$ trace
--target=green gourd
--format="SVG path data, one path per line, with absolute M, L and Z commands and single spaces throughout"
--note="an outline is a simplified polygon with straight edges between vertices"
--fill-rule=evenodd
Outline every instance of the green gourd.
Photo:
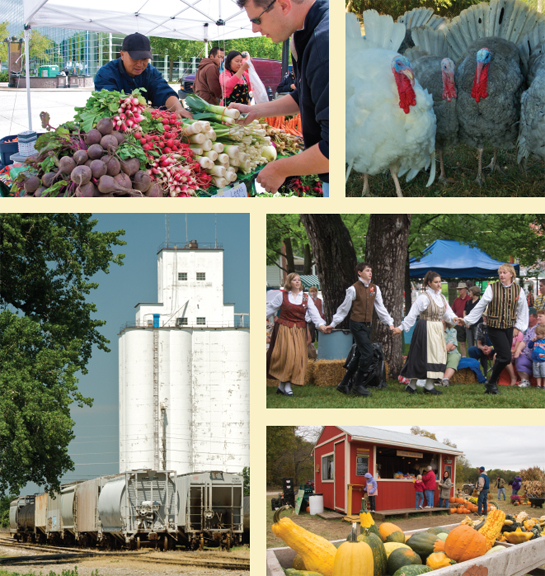
M 364 528 L 363 533 L 358 536 L 358 541 L 363 541 L 369 545 L 373 553 L 373 560 L 374 572 L 373 576 L 385 576 L 387 573 L 387 557 L 383 542 L 379 536 L 372 532 L 368 528 Z

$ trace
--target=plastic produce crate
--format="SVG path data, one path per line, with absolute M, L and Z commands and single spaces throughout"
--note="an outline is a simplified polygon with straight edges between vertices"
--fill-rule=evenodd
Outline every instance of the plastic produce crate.
M 4 166 L 9 165 L 13 163 L 10 158 L 11 155 L 18 152 L 18 142 L 8 142 L 17 138 L 17 135 L 11 135 L 0 139 L 0 165 Z

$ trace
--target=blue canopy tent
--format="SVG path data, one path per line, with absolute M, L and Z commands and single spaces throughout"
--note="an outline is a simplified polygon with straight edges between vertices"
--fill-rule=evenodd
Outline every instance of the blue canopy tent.
M 431 270 L 440 274 L 442 278 L 489 278 L 497 276 L 497 271 L 502 262 L 495 260 L 479 249 L 464 245 L 452 240 L 435 240 L 425 251 L 425 256 L 418 261 L 414 258 L 410 258 L 410 278 L 423 278 L 427 272 Z M 519 264 L 513 264 L 517 274 L 519 274 Z

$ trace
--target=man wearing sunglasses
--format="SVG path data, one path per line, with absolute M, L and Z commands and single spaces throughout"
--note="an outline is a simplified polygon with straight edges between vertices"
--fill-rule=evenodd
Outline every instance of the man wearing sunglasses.
M 252 24 L 252 30 L 279 43 L 291 37 L 290 46 L 295 77 L 295 91 L 277 100 L 251 106 L 233 103 L 229 106 L 249 115 L 239 122 L 246 125 L 255 119 L 301 113 L 302 128 L 305 150 L 297 155 L 271 162 L 260 171 L 257 180 L 268 192 L 276 192 L 288 176 L 298 176 L 318 173 L 323 182 L 324 196 L 328 196 L 329 154 L 329 0 L 237 0 L 238 6 L 245 9 Z

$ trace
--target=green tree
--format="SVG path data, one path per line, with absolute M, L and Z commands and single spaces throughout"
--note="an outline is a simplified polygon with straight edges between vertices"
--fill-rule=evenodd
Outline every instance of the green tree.
M 184 61 L 188 61 L 193 57 L 204 56 L 204 42 L 165 38 L 161 37 L 150 37 L 151 44 L 153 53 L 162 56 L 168 54 L 169 70 L 169 81 L 173 83 L 173 69 L 174 63 L 180 60 Z
M 36 59 L 45 62 L 50 62 L 50 51 L 54 46 L 54 42 L 50 39 L 34 29 L 31 28 L 29 38 L 29 56 L 31 60 Z M 21 31 L 17 37 L 24 37 L 24 31 Z
M 2 41 L 9 36 L 9 29 L 8 31 L 9 22 L 5 21 L 0 23 L 0 62 L 7 62 L 7 56 L 8 58 L 7 49 L 7 44 Z
M 0 499 L 0 527 L 5 528 L 9 527 L 9 521 L 10 503 L 17 497 L 14 495 L 6 495 Z
M 435 433 L 430 432 L 417 426 L 413 426 L 410 430 L 412 435 L 415 435 L 424 437 L 429 438 L 433 440 L 438 441 Z
M 108 341 L 98 330 L 105 322 L 95 318 L 96 306 L 86 298 L 99 285 L 89 279 L 98 272 L 108 273 L 110 264 L 122 264 L 123 255 L 113 256 L 112 247 L 126 244 L 119 237 L 123 231 L 101 233 L 93 230 L 97 222 L 85 214 L 15 214 L 0 214 L 2 279 L 0 298 L 0 417 L 0 495 L 9 490 L 14 492 L 30 481 L 43 485 L 48 489 L 58 489 L 60 476 L 74 467 L 68 455 L 68 444 L 73 438 L 70 405 L 75 402 L 78 406 L 92 405 L 92 400 L 78 393 L 76 371 L 86 374 L 93 347 L 109 353 Z
M 364 11 L 370 9 L 374 9 L 381 13 L 390 14 L 395 20 L 406 12 L 416 8 L 432 8 L 436 14 L 452 18 L 458 15 L 463 10 L 475 4 L 477 4 L 482 0 L 346 0 L 346 10 L 359 15 Z
M 248 467 L 244 467 L 243 470 L 242 474 L 243 478 L 243 495 L 246 496 L 250 495 L 250 468 Z
M 228 40 L 215 43 L 220 47 L 224 47 L 226 55 L 230 50 L 235 50 L 241 52 L 246 51 L 253 57 L 282 60 L 282 43 L 274 43 L 271 39 L 263 37 L 255 37 L 253 38 L 248 38 Z

